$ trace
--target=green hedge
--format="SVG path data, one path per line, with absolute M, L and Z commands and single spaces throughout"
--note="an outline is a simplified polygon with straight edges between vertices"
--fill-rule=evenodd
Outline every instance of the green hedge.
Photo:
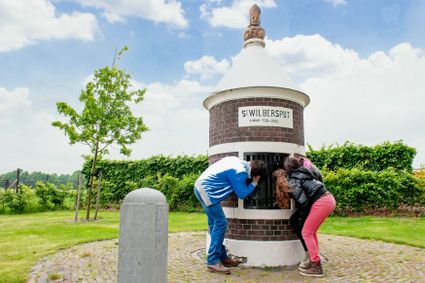
M 378 145 L 372 146 L 356 145 L 350 142 L 345 142 L 343 145 L 323 147 L 319 150 L 315 150 L 309 145 L 307 155 L 318 168 L 327 168 L 328 170 L 335 171 L 341 168 L 362 168 L 366 170 L 379 171 L 384 170 L 391 167 L 400 170 L 405 170 L 412 171 L 412 163 L 416 153 L 415 149 L 406 145 L 401 140 L 393 143 L 387 142 Z
M 418 204 L 424 204 L 424 196 L 423 183 L 411 174 L 411 164 L 416 151 L 401 142 L 387 143 L 371 147 L 355 145 L 348 142 L 338 147 L 334 146 L 317 150 L 310 149 L 307 155 L 317 166 L 323 170 L 326 185 L 337 199 L 337 213 L 352 212 L 362 212 L 380 208 L 392 210 L 397 208 L 401 204 L 413 205 Z M 208 166 L 208 157 L 203 155 L 192 157 L 186 156 L 170 157 L 161 155 L 138 161 L 117 161 L 103 160 L 98 163 L 97 170 L 102 173 L 103 180 L 101 202 L 102 206 L 118 206 L 126 195 L 131 191 L 138 188 L 148 187 L 160 190 L 166 197 L 171 210 L 190 211 L 201 209 L 193 193 L 193 186 L 196 179 Z M 89 161 L 85 163 L 83 172 L 87 180 L 91 162 Z
M 102 189 L 101 204 L 104 206 L 113 206 L 119 204 L 128 193 L 136 188 L 149 187 L 157 189 L 163 192 L 167 198 L 171 209 L 176 210 L 193 210 L 198 208 L 193 197 L 193 185 L 197 177 L 201 173 L 208 167 L 208 158 L 206 155 L 192 156 L 183 156 L 171 157 L 160 155 L 146 159 L 134 161 L 120 161 L 102 160 L 98 162 L 97 171 L 102 173 Z M 83 174 L 88 178 L 91 161 L 89 161 L 84 164 Z
M 425 192 L 423 179 L 416 177 L 406 170 L 396 170 L 392 168 L 379 171 L 367 171 L 357 168 L 349 169 L 341 168 L 335 171 L 323 171 L 326 186 L 332 193 L 335 197 L 337 204 L 336 213 L 341 214 L 355 212 L 361 212 L 365 213 L 372 212 L 377 209 L 396 210 L 401 204 L 410 205 L 425 205 Z

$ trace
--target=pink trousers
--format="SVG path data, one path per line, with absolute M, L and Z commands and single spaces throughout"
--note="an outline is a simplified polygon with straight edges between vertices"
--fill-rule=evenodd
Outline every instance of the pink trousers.
M 310 259 L 312 262 L 316 262 L 320 260 L 318 243 L 317 232 L 320 226 L 329 215 L 336 207 L 336 203 L 334 197 L 330 193 L 323 196 L 313 203 L 310 212 L 304 224 L 302 231 L 302 235 L 305 242 L 310 255 Z

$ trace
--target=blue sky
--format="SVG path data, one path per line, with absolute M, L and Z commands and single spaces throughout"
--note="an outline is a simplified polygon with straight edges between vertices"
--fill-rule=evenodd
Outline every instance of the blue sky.
M 133 148 L 132 160 L 160 153 L 168 155 L 208 153 L 208 113 L 202 106 L 202 102 L 223 75 L 231 66 L 232 60 L 242 49 L 242 34 L 249 22 L 248 9 L 255 2 L 262 8 L 261 25 L 266 31 L 266 50 L 311 98 L 311 104 L 305 109 L 305 128 L 306 142 L 316 147 L 346 141 L 371 145 L 389 141 L 403 140 L 418 150 L 415 167 L 425 162 L 425 140 L 421 125 L 424 120 L 425 64 L 425 1 L 359 0 L 228 1 L 210 0 L 201 1 L 121 0 L 0 0 L 0 166 L 0 172 L 13 170 L 18 167 L 31 171 L 38 170 L 55 173 L 67 173 L 78 169 L 82 163 L 81 155 L 89 150 L 79 145 L 70 147 L 62 133 L 50 126 L 50 122 L 58 118 L 55 105 L 56 101 L 65 101 L 78 108 L 78 98 L 81 90 L 94 70 L 112 63 L 115 49 L 127 45 L 129 50 L 118 64 L 134 75 L 134 87 L 147 87 L 145 102 L 134 108 L 136 114 L 143 116 L 150 129 Z M 123 158 L 113 150 L 111 158 Z

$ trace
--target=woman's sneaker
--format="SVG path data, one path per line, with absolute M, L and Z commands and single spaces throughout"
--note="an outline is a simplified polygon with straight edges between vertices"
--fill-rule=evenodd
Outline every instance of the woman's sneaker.
M 301 271 L 304 270 L 308 270 L 310 267 L 310 257 L 309 252 L 305 252 L 304 258 L 303 259 L 299 265 L 298 269 Z
M 220 262 L 217 263 L 213 265 L 207 265 L 207 268 L 209 272 L 211 272 L 223 274 L 229 274 L 231 273 L 230 269 L 226 267 Z
M 320 261 L 316 262 L 310 262 L 310 268 L 306 270 L 300 270 L 300 272 L 299 273 L 304 276 L 315 277 L 323 277 L 323 271 L 322 266 Z

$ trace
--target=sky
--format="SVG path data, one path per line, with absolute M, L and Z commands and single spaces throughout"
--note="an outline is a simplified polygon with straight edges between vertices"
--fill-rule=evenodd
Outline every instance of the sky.
M 81 168 L 83 161 L 82 155 L 90 152 L 84 145 L 70 145 L 67 137 L 59 129 L 51 127 L 51 122 L 60 118 L 56 109 L 56 102 L 63 101 L 78 109 L 82 107 L 78 100 L 80 93 L 96 69 L 112 64 L 116 50 L 128 45 L 129 49 L 117 64 L 133 75 L 133 88 L 147 88 L 144 101 L 132 108 L 135 115 L 142 116 L 150 130 L 142 134 L 142 139 L 131 146 L 132 154 L 129 158 L 120 155 L 117 147 L 113 146 L 109 158 L 137 160 L 159 154 L 174 156 L 208 154 L 208 112 L 201 104 L 232 65 L 232 60 L 242 51 L 243 33 L 249 22 L 248 8 L 255 3 L 261 7 L 261 25 L 266 31 L 266 50 L 292 79 L 312 99 L 304 113 L 305 141 L 314 148 L 342 144 L 347 141 L 365 145 L 373 145 L 401 140 L 418 151 L 413 166 L 418 168 L 425 163 L 425 135 L 422 124 L 425 120 L 425 0 L 261 0 L 255 1 L 183 0 L 0 0 L 0 174 L 21 168 L 27 171 L 40 171 L 50 173 L 70 173 Z

